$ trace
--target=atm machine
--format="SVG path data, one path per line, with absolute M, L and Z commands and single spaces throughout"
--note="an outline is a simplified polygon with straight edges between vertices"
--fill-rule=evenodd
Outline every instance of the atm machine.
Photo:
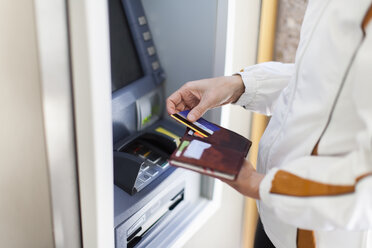
M 106 0 L 106 7 L 103 3 L 97 4 L 85 0 L 84 4 L 72 0 L 68 6 L 70 15 L 69 20 L 71 32 L 71 61 L 73 78 L 77 148 L 78 154 L 82 233 L 83 244 L 100 244 L 105 246 L 104 240 L 113 237 L 115 248 L 144 247 L 181 247 L 218 208 L 220 183 L 209 177 L 182 169 L 169 166 L 167 159 L 178 145 L 178 138 L 184 134 L 185 128 L 168 118 L 165 109 L 165 97 L 178 88 L 187 81 L 209 77 L 223 75 L 226 37 L 227 1 L 218 0 L 212 1 L 189 0 L 185 1 L 163 0 Z M 206 117 L 213 121 L 219 121 L 219 113 L 211 111 Z M 112 226 L 108 229 L 110 222 L 107 217 L 113 214 Z M 90 160 L 89 156 L 96 156 L 96 160 Z
M 115 244 L 116 248 L 149 247 L 164 247 L 171 246 L 183 233 L 212 198 L 211 192 L 206 189 L 200 188 L 202 184 L 213 187 L 214 180 L 189 171 L 170 167 L 167 160 L 176 148 L 179 142 L 179 138 L 185 131 L 184 127 L 165 117 L 165 106 L 164 85 L 166 75 L 158 55 L 157 48 L 150 29 L 150 21 L 146 15 L 142 2 L 138 0 L 109 0 L 110 49 L 111 55 L 112 105 L 114 180 L 114 210 Z

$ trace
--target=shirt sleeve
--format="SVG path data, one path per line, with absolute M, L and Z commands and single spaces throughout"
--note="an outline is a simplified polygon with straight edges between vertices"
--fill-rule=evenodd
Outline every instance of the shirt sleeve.
M 294 64 L 286 64 L 278 62 L 264 62 L 266 63 L 257 64 L 246 68 L 237 74 L 241 76 L 245 86 L 245 91 L 235 103 L 234 103 L 252 111 L 261 113 L 270 116 L 275 105 L 275 103 L 283 89 L 288 85 L 291 78 L 294 74 L 295 68 Z

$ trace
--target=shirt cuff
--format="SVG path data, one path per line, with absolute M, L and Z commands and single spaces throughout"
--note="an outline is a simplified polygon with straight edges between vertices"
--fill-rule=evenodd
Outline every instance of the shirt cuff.
M 271 193 L 270 193 L 272 186 L 272 182 L 274 178 L 274 177 L 278 170 L 277 168 L 274 168 L 270 170 L 268 174 L 267 173 L 261 182 L 259 188 L 259 194 L 261 202 L 270 207 L 270 197 Z
M 233 74 L 236 75 L 240 75 L 245 86 L 245 91 L 236 102 L 232 104 L 239 105 L 245 107 L 255 100 L 255 98 L 257 93 L 258 87 L 257 81 L 254 76 L 252 72 L 248 68 L 238 73 Z

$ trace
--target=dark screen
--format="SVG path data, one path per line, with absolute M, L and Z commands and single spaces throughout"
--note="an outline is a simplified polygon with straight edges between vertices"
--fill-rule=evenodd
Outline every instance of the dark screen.
M 109 0 L 109 12 L 110 34 L 111 64 L 112 86 L 112 92 L 121 88 L 142 77 L 143 77 L 143 73 L 137 53 L 135 48 L 130 29 L 129 28 L 127 18 L 126 18 L 121 0 Z

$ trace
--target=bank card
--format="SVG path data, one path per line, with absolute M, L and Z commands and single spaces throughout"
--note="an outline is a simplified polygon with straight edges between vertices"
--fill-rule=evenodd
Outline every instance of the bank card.
M 183 156 L 199 160 L 201 157 L 204 151 L 205 150 L 211 147 L 211 144 L 207 143 L 197 140 L 192 140 L 189 144 L 186 150 L 183 155 Z
M 190 111 L 189 110 L 185 110 L 173 115 L 171 115 L 172 117 L 196 132 L 198 134 L 199 134 L 204 137 L 209 137 L 207 136 L 213 135 L 214 132 L 220 130 L 220 127 L 202 118 L 199 119 L 193 123 L 187 120 L 187 116 Z
M 196 122 L 192 123 L 194 124 L 200 128 L 207 132 L 211 135 L 216 131 L 220 130 L 220 127 L 204 119 L 205 118 L 200 118 Z M 188 113 L 189 115 L 190 110 L 186 110 L 178 113 L 180 115 L 184 117 L 185 118 L 187 118 Z
M 211 134 L 204 130 L 188 120 L 184 117 L 178 113 L 176 114 L 171 115 L 171 117 L 193 130 L 198 133 L 204 137 L 209 137 Z
M 190 142 L 188 141 L 183 141 L 179 147 L 176 153 L 176 157 L 179 157 L 184 149 L 188 146 Z
M 204 138 L 204 136 L 203 136 L 197 132 L 194 131 L 190 129 L 188 133 L 188 135 L 197 137 Z
M 207 135 L 203 137 L 207 137 L 211 135 L 216 131 L 220 130 L 220 127 L 210 122 L 203 118 L 201 118 L 191 124 L 195 125 L 198 129 L 199 130 L 194 130 L 197 128 L 192 128 L 189 126 L 191 129 L 203 135 L 207 133 Z M 177 112 L 178 116 L 184 117 L 183 118 L 184 121 L 185 119 L 188 123 L 187 124 L 191 123 L 191 122 L 187 120 L 187 115 L 189 114 L 190 110 L 185 110 L 178 113 Z M 204 131 L 205 132 L 201 132 L 199 131 L 200 129 Z M 187 126 L 185 123 L 184 124 Z

